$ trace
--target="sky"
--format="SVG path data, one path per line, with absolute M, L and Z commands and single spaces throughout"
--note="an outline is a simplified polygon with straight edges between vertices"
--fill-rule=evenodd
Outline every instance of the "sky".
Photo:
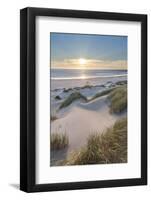
M 52 68 L 81 69 L 127 69 L 127 36 L 121 36 L 103 35 L 81 34 L 59 33 L 50 33 L 50 60 Z

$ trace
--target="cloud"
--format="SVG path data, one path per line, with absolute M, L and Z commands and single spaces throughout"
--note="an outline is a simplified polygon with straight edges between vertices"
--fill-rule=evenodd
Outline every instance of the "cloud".
M 84 65 L 80 65 L 79 60 L 80 59 L 63 59 L 65 60 L 52 61 L 51 63 L 51 67 L 54 68 L 78 68 L 76 69 L 81 68 L 86 68 L 91 69 L 96 68 L 101 69 L 99 68 L 106 69 L 127 69 L 127 60 L 109 60 L 93 59 L 86 59 L 85 58 L 86 62 Z

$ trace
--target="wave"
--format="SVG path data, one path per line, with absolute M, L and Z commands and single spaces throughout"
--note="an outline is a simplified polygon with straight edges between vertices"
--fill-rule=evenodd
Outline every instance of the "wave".
M 51 80 L 74 80 L 72 79 L 77 80 L 89 79 L 102 78 L 108 78 L 121 77 L 125 77 L 128 75 L 126 74 L 120 74 L 118 75 L 108 75 L 94 76 L 86 76 L 72 77 L 51 77 Z

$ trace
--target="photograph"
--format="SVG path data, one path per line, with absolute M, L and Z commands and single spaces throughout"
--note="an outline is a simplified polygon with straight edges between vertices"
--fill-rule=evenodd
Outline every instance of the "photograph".
M 86 165 L 93 164 L 127 163 L 127 77 L 128 68 L 127 63 L 127 46 L 128 36 L 108 35 L 78 34 L 74 33 L 50 33 L 50 166 Z
M 65 9 L 28 7 L 21 9 L 20 15 L 20 126 L 20 190 L 27 192 L 38 192 L 102 188 L 147 185 L 147 65 L 147 14 L 141 14 Z

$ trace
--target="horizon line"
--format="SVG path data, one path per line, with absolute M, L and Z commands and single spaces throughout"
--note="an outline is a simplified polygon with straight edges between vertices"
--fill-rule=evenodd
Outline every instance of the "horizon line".
M 61 69 L 66 70 L 71 69 L 75 70 L 73 69 L 77 70 L 81 69 L 82 70 L 127 70 L 127 68 L 118 68 L 120 69 L 116 68 L 118 69 L 114 68 L 115 69 L 109 68 L 68 68 L 56 67 L 52 67 L 50 66 L 51 69 Z

